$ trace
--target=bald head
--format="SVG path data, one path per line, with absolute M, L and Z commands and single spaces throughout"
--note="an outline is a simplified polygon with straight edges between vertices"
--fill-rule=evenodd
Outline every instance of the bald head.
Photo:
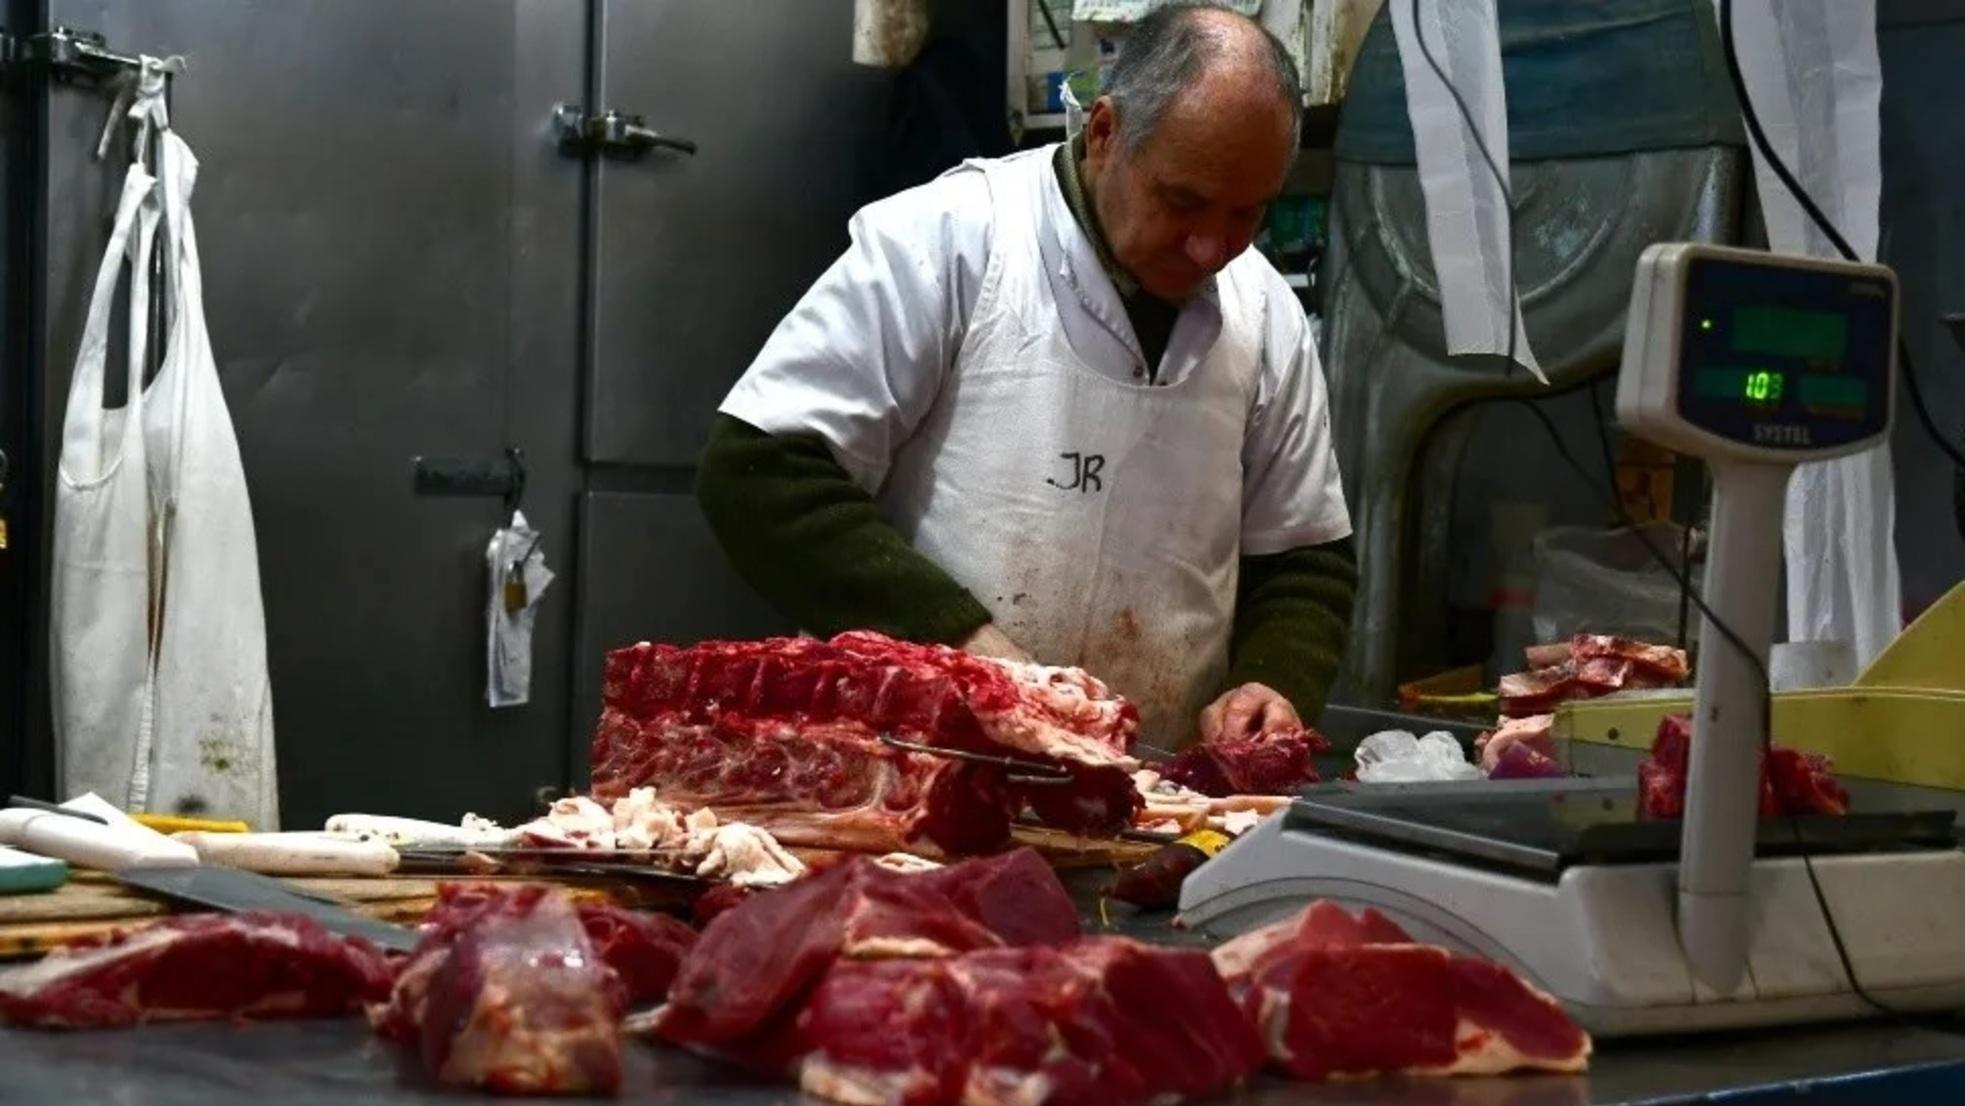
M 1110 99 L 1118 117 L 1121 142 L 1136 150 L 1152 137 L 1171 114 L 1212 114 L 1218 111 L 1253 112 L 1253 116 L 1235 116 L 1253 122 L 1277 122 L 1286 129 L 1293 145 L 1301 115 L 1301 93 L 1295 66 L 1283 45 L 1256 22 L 1228 8 L 1208 3 L 1172 3 L 1159 8 L 1129 28 L 1101 94 Z

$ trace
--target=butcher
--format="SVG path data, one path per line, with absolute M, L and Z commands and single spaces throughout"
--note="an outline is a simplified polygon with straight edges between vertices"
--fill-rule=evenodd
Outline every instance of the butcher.
M 1143 741 L 1170 750 L 1216 734 L 1279 732 L 1319 713 L 1340 658 L 1357 579 L 1314 335 L 1296 295 L 1251 243 L 1297 152 L 1302 98 L 1291 57 L 1260 25 L 1224 7 L 1182 4 L 1158 9 L 1133 26 L 1079 134 L 1066 143 L 960 165 L 931 182 L 867 206 L 850 220 L 850 245 L 783 320 L 721 406 L 697 474 L 696 495 L 734 567 L 787 617 L 812 634 L 860 627 L 1000 658 L 1088 668 L 1140 705 Z

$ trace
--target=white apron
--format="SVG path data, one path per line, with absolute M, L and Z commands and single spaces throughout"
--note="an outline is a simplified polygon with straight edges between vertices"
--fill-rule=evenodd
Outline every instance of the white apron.
M 148 259 L 159 211 L 154 179 L 138 164 L 129 169 L 80 340 L 65 413 L 55 492 L 50 628 L 52 718 L 57 746 L 58 792 L 65 798 L 93 791 L 118 804 L 128 802 L 140 735 L 150 723 L 148 494 L 142 417 L 150 266 L 143 260 L 131 265 L 126 405 L 110 410 L 103 406 L 111 311 L 124 258 Z
M 1115 378 L 1087 363 L 1066 339 L 1059 312 L 1089 310 L 1077 282 L 1108 280 L 1102 272 L 1077 273 L 1039 213 L 1058 200 L 1050 149 L 980 165 L 989 176 L 994 218 L 990 258 L 962 347 L 931 411 L 897 454 L 879 499 L 901 533 L 979 598 L 1005 633 L 1043 663 L 1085 666 L 1135 702 L 1142 712 L 1142 740 L 1173 749 L 1195 740 L 1197 717 L 1225 673 L 1237 582 L 1243 484 L 1242 449 L 1258 379 L 1263 303 L 1259 289 L 1241 289 L 1226 271 L 1217 279 L 1222 333 L 1201 363 L 1179 381 L 1159 386 Z M 1052 272 L 1074 301 L 1058 303 Z
M 276 766 L 255 536 L 241 461 L 206 330 L 199 262 L 189 206 L 198 164 L 188 147 L 167 127 L 161 74 L 147 71 L 130 113 L 144 129 L 158 128 L 159 169 L 166 335 L 161 365 L 153 381 L 127 409 L 142 428 L 140 456 L 148 495 L 115 505 L 118 541 L 126 541 L 133 513 L 147 538 L 146 603 L 132 607 L 121 591 L 84 617 L 56 619 L 57 655 L 74 654 L 73 642 L 92 636 L 148 640 L 148 689 L 134 730 L 119 725 L 64 739 L 64 764 L 117 764 L 100 792 L 130 808 L 241 819 L 267 831 L 278 827 Z M 62 686 L 62 709 L 85 709 L 72 698 L 81 688 Z M 134 320 L 147 316 L 138 300 Z

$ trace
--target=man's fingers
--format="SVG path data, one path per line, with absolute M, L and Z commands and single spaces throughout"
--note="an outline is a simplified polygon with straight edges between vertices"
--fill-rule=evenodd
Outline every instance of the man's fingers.
M 1256 732 L 1256 724 L 1266 701 L 1260 693 L 1245 686 L 1229 696 L 1225 708 L 1221 732 L 1228 736 L 1243 736 Z
M 1292 732 L 1303 728 L 1300 718 L 1292 705 L 1278 694 L 1267 700 L 1262 709 L 1260 732 L 1266 735 Z

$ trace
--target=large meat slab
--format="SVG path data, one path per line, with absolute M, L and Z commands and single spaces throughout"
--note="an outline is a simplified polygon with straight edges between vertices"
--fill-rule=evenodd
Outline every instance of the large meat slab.
M 1128 749 L 1137 725 L 1136 709 L 1082 670 L 997 662 L 945 647 L 913 645 L 862 631 L 830 639 L 778 638 L 752 642 L 706 642 L 685 648 L 645 643 L 613 652 L 606 661 L 603 714 L 592 742 L 592 792 L 604 802 L 649 785 L 668 803 L 712 807 L 720 816 L 761 826 L 786 843 L 879 851 L 925 847 L 952 855 L 991 851 L 1008 841 L 1008 818 L 1026 803 L 1046 822 L 1080 833 L 1107 832 L 1125 827 L 1134 809 Z M 1070 774 L 1069 783 L 1041 787 L 986 765 L 885 745 L 883 735 L 916 745 L 1008 756 Z
M 1204 952 L 1155 948 L 1120 938 L 1081 938 L 1076 913 L 1057 878 L 1032 851 L 1022 851 L 920 873 L 893 871 L 861 857 L 842 862 L 785 888 L 756 895 L 719 915 L 689 954 L 654 1028 L 666 1040 L 790 1076 L 809 1094 L 855 1106 L 1056 1106 L 1141 1103 L 1220 1091 L 1255 1070 L 1264 1052 Z
M 1204 952 L 1153 947 L 1118 937 L 1089 937 L 1058 946 L 985 949 L 950 958 L 842 961 L 832 966 L 794 1019 L 777 1049 L 787 1056 L 804 1092 L 855 1106 L 1008 1106 L 1119 1106 L 1207 1095 L 1227 1088 L 1255 1071 L 1264 1057 L 1261 1042 L 1241 1016 Z
M 674 1043 L 742 1052 L 773 1020 L 796 1008 L 819 978 L 840 959 L 937 958 L 982 948 L 1063 941 L 1078 935 L 1078 917 L 1056 875 L 1029 849 L 924 873 L 898 873 L 865 858 L 851 858 L 782 889 L 749 898 L 715 917 L 685 958 L 657 1022 L 657 1032 Z

